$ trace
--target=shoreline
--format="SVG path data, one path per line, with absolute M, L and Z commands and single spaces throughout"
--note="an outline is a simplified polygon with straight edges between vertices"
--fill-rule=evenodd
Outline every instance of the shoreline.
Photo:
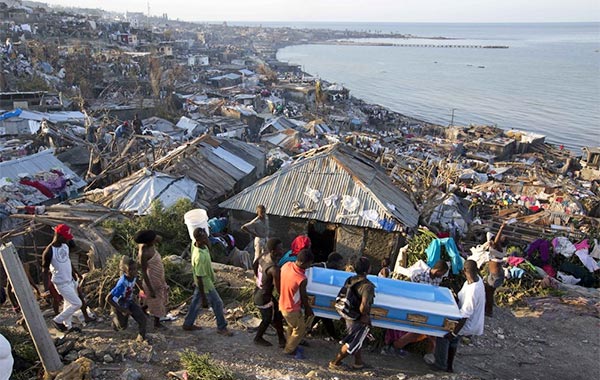
M 444 128 L 450 127 L 450 125 L 444 126 L 444 125 L 410 116 L 394 110 L 387 106 L 374 102 L 370 102 L 365 99 L 351 95 L 350 99 L 353 103 L 357 101 L 367 105 L 380 107 L 384 109 L 388 112 L 409 120 L 426 125 L 434 126 Z M 326 43 L 321 43 L 318 41 L 313 41 L 297 43 L 290 41 L 290 43 L 276 47 L 275 59 L 279 62 L 284 63 L 297 65 L 301 67 L 304 66 L 290 61 L 286 62 L 279 59 L 278 55 L 280 51 L 285 48 L 294 46 L 323 45 L 329 45 Z M 570 156 L 579 159 L 582 157 L 582 148 L 588 146 L 595 146 L 593 143 L 589 145 L 583 145 L 577 149 L 575 149 L 564 147 L 564 151 L 568 152 Z M 540 134 L 547 138 L 547 135 L 521 128 L 514 128 L 514 130 L 521 130 L 530 133 Z M 559 149 L 560 144 L 552 143 L 554 142 L 545 141 L 545 143 L 557 149 Z M 301 69 L 302 74 L 309 77 L 318 78 L 316 76 Z M 318 77 L 323 82 L 327 84 L 334 84 L 329 79 Z M 506 128 L 498 127 L 500 129 L 504 132 L 511 130 Z M 346 46 L 371 46 L 369 45 L 354 45 L 350 44 Z M 476 125 L 489 125 L 487 124 L 473 124 Z M 353 90 L 348 87 L 349 92 Z M 461 125 L 452 125 L 456 127 Z M 462 126 L 466 127 L 469 125 L 464 125 Z

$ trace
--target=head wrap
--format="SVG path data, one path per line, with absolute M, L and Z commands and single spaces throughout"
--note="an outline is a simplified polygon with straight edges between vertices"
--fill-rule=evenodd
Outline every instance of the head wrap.
M 311 242 L 310 238 L 305 235 L 301 235 L 296 237 L 293 241 L 291 245 L 292 256 L 296 256 L 301 250 L 306 248 L 310 248 Z
M 54 229 L 55 233 L 67 240 L 68 241 L 73 239 L 73 236 L 68 226 L 64 224 L 58 224 Z

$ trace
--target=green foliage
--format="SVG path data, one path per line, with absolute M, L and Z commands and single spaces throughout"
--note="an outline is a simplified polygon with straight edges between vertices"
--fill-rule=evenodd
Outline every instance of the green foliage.
M 427 261 L 427 256 L 425 251 L 429 245 L 437 236 L 430 231 L 425 229 L 419 229 L 419 233 L 415 235 L 408 240 L 407 263 L 409 267 L 415 263 L 420 260 Z M 443 254 L 442 255 L 442 259 L 444 259 Z
M 27 332 L 15 327 L 4 326 L 0 326 L 0 334 L 4 336 L 10 343 L 13 349 L 18 356 L 25 360 L 29 362 L 34 363 L 38 360 L 38 356 L 32 341 L 28 333 Z
M 188 374 L 188 378 L 191 380 L 234 380 L 235 378 L 233 372 L 223 366 L 216 363 L 212 360 L 209 354 L 204 354 L 200 355 L 188 349 L 179 354 L 181 363 Z
M 19 91 L 53 91 L 53 88 L 48 84 L 44 78 L 39 75 L 35 74 L 34 76 L 19 79 L 16 83 L 16 89 Z
M 180 255 L 188 246 L 190 241 L 186 226 L 183 221 L 183 215 L 193 208 L 191 201 L 185 198 L 177 201 L 173 206 L 166 208 L 158 201 L 153 202 L 150 213 L 147 215 L 124 221 L 108 221 L 103 224 L 106 228 L 114 229 L 115 233 L 111 243 L 120 253 L 133 256 L 137 255 L 137 246 L 133 240 L 135 233 L 140 230 L 149 229 L 157 231 L 163 238 L 158 248 L 162 256 L 175 254 Z

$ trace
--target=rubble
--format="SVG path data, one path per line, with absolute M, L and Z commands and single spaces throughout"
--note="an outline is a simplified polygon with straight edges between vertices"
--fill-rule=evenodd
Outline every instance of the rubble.
M 49 239 L 50 227 L 62 222 L 71 224 L 79 246 L 77 267 L 87 273 L 83 286 L 92 307 L 103 307 L 105 295 L 119 275 L 112 257 L 133 247 L 116 243 L 122 239 L 108 224 L 136 220 L 152 212 L 153 201 L 167 207 L 186 197 L 190 206 L 206 208 L 211 216 L 222 217 L 219 205 L 252 186 L 272 183 L 274 178 L 326 152 L 342 151 L 331 160 L 348 169 L 353 181 L 377 195 L 370 210 L 334 215 L 335 205 L 319 208 L 321 188 L 302 188 L 296 199 L 284 199 L 289 218 L 304 219 L 309 223 L 285 229 L 291 234 L 310 227 L 325 240 L 324 224 L 358 226 L 366 243 L 349 245 L 350 237 L 338 236 L 347 256 L 389 254 L 398 267 L 407 268 L 426 257 L 426 248 L 437 237 L 453 237 L 463 257 L 485 242 L 486 232 L 495 233 L 506 219 L 517 221 L 504 229 L 509 255 L 526 260 L 510 269 L 517 273 L 498 294 L 499 302 L 515 306 L 550 307 L 536 297 L 577 291 L 585 300 L 594 297 L 581 286 L 562 283 L 558 279 L 574 278 L 581 285 L 598 288 L 600 275 L 593 265 L 598 259 L 600 228 L 599 147 L 582 147 L 582 157 L 546 142 L 543 135 L 482 125 L 444 127 L 408 117 L 353 97 L 349 88 L 304 74 L 298 65 L 276 61 L 276 49 L 290 44 L 377 36 L 369 32 L 337 31 L 194 24 L 130 13 L 126 17 L 28 8 L 13 15 L 24 22 L 1 19 L 0 40 L 7 41 L 0 49 L 0 240 L 11 241 L 39 267 L 39 254 Z M 79 357 L 113 365 L 128 360 L 143 364 L 157 362 L 157 353 L 146 343 L 92 350 L 79 342 L 69 341 L 58 346 L 65 363 L 83 363 Z M 176 241 L 177 250 L 162 252 L 172 271 L 172 307 L 181 313 L 192 287 L 187 268 L 174 270 L 183 263 L 188 241 Z M 228 282 L 219 284 L 244 299 L 230 305 L 229 319 L 248 330 L 257 325 L 246 289 L 231 289 Z M 248 242 L 248 237 L 238 231 L 232 216 L 227 233 L 235 239 L 212 258 L 219 263 L 231 264 Z M 552 246 L 547 261 L 535 250 L 528 249 L 539 238 L 549 243 L 556 238 L 565 238 L 571 244 L 589 243 L 569 258 Z M 252 277 L 246 271 L 215 263 L 215 268 L 223 274 L 243 278 Z M 396 192 L 410 212 L 400 213 L 385 196 Z M 502 347 L 513 338 L 509 331 L 496 329 L 494 343 Z M 121 374 L 122 379 L 142 378 L 142 374 L 132 367 Z M 382 220 L 369 221 L 363 212 L 378 209 Z M 317 209 L 325 215 L 350 219 L 343 221 L 314 217 Z M 329 175 L 333 172 L 307 174 L 307 180 Z M 582 301 L 581 309 L 588 313 L 594 308 Z M 305 376 L 320 377 L 322 372 L 315 370 Z M 162 342 L 164 338 L 157 334 L 152 339 Z M 411 223 L 400 223 L 408 214 Z M 391 379 L 409 376 L 400 372 Z

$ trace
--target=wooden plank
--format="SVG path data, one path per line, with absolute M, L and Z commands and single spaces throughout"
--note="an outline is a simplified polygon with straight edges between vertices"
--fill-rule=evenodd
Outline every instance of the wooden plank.
M 0 247 L 0 256 L 9 280 L 13 288 L 21 309 L 36 350 L 47 373 L 52 373 L 60 370 L 63 366 L 47 327 L 24 270 L 15 248 L 11 243 Z

